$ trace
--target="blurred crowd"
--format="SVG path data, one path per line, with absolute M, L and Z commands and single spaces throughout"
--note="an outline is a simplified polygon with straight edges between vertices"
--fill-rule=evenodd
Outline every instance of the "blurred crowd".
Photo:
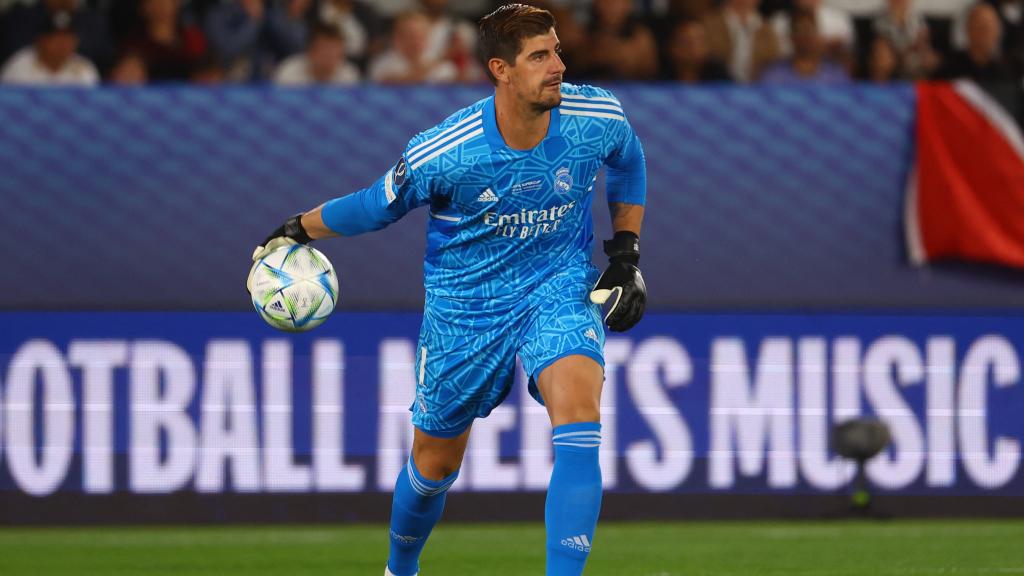
M 285 85 L 379 83 L 420 83 L 487 82 L 475 55 L 476 20 L 502 2 L 486 0 L 73 0 L 0 0 L 0 82 L 11 84 L 129 85 L 162 82 L 216 83 L 271 82 Z M 569 80 L 770 83 L 871 81 L 969 78 L 1019 89 L 1024 75 L 1024 0 L 963 1 L 946 15 L 923 11 L 932 0 L 878 0 L 872 12 L 854 11 L 838 0 L 549 0 L 533 2 L 555 13 Z

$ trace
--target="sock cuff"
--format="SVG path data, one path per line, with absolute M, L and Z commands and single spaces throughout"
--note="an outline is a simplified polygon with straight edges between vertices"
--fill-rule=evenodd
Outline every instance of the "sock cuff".
M 416 467 L 412 456 L 410 456 L 407 466 L 409 480 L 412 487 L 419 494 L 426 497 L 434 496 L 446 492 L 455 481 L 460 473 L 458 469 L 450 475 L 438 481 L 430 480 L 422 476 Z
M 579 448 L 595 448 L 599 447 L 601 440 L 601 424 L 598 422 L 580 422 L 562 425 L 555 427 L 552 432 L 552 441 L 555 446 L 567 446 Z

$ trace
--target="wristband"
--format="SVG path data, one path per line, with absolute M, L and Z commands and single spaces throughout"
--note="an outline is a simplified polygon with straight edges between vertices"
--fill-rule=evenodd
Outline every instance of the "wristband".
M 631 231 L 619 231 L 614 234 L 612 239 L 603 241 L 604 253 L 608 256 L 611 262 L 625 262 L 636 266 L 639 262 L 640 255 L 639 250 L 639 238 L 637 234 Z
M 283 227 L 283 235 L 296 241 L 301 244 L 308 244 L 313 240 L 308 234 L 300 221 L 304 213 L 299 213 L 286 220 Z

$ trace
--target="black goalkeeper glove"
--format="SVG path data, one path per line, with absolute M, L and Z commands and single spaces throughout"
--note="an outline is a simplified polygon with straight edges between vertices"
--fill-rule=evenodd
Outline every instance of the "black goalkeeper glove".
M 307 244 L 313 240 L 305 230 L 301 222 L 302 212 L 289 218 L 257 246 L 252 255 L 253 264 L 247 279 L 246 288 L 251 293 L 252 276 L 258 262 L 266 256 L 282 247 L 298 244 Z
M 600 305 L 611 304 L 603 320 L 613 332 L 624 332 L 637 324 L 643 315 L 646 305 L 646 287 L 640 271 L 637 265 L 639 261 L 639 238 L 634 232 L 620 231 L 615 233 L 613 239 L 604 241 L 604 251 L 609 256 L 610 262 L 590 294 L 590 301 Z
M 289 218 L 272 232 L 253 252 L 252 259 L 257 261 L 279 248 L 284 246 L 297 244 L 307 244 L 313 240 L 308 234 L 302 225 L 301 220 L 303 213 L 299 213 Z

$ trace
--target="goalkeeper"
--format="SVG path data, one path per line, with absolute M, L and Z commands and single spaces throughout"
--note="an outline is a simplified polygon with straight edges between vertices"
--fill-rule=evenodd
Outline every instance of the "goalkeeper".
M 552 424 L 555 459 L 545 507 L 548 576 L 580 575 L 594 541 L 602 490 L 598 453 L 601 437 L 599 404 L 603 380 L 604 322 L 613 331 L 626 331 L 639 321 L 645 309 L 646 290 L 639 268 L 639 235 L 644 212 L 646 180 L 644 153 L 617 99 L 605 89 L 565 84 L 554 18 L 546 10 L 510 3 L 481 19 L 479 30 L 481 57 L 496 92 L 413 138 L 396 164 L 371 186 L 289 219 L 256 249 L 254 260 L 285 244 L 341 235 L 350 236 L 383 228 L 416 207 L 426 206 L 430 214 L 424 267 L 425 309 L 417 350 L 415 401 L 410 409 L 415 430 L 412 454 L 396 482 L 390 526 L 390 551 L 385 574 L 411 576 L 418 572 L 420 554 L 442 511 L 447 490 L 456 480 L 474 419 L 486 417 L 511 392 L 517 354 L 529 376 L 529 393 L 546 407 Z M 607 194 L 615 236 L 603 242 L 610 261 L 601 274 L 590 261 L 593 232 L 590 211 L 597 172 L 607 165 Z

